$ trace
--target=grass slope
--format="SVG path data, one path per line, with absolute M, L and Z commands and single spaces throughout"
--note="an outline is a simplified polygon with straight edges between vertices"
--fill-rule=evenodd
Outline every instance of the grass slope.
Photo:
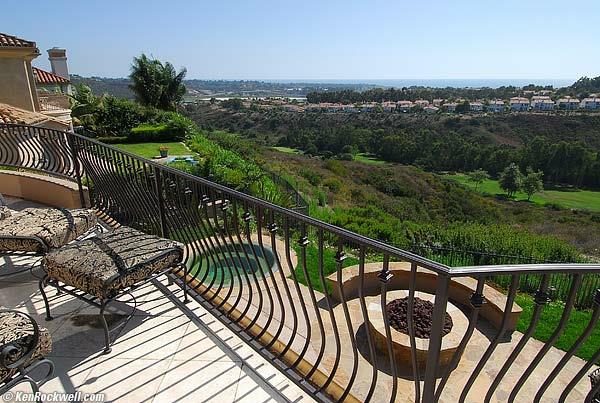
M 368 164 L 377 165 L 381 165 L 386 164 L 386 161 L 379 159 L 376 157 L 369 154 L 361 153 L 359 153 L 355 155 L 354 160 L 360 162 Z
M 582 209 L 592 211 L 600 211 L 600 192 L 596 191 L 580 190 L 565 191 L 553 190 L 546 190 L 531 197 L 531 202 L 543 205 L 550 203 L 556 204 L 566 208 Z M 464 174 L 443 175 L 483 194 L 494 195 L 504 195 L 505 192 L 501 189 L 497 180 L 488 179 L 475 188 L 475 184 Z M 527 201 L 527 195 L 519 191 L 515 196 L 515 200 L 520 201 Z
M 284 147 L 276 146 L 277 147 L 272 147 L 273 149 L 278 151 L 280 152 L 292 154 L 301 154 L 301 151 L 298 150 L 293 148 L 288 147 Z

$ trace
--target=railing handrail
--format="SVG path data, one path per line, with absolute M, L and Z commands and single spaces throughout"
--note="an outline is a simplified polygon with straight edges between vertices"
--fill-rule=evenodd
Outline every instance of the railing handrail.
M 467 266 L 451 267 L 451 276 L 469 276 L 491 274 L 497 275 L 514 274 L 551 274 L 552 272 L 569 273 L 589 273 L 600 272 L 600 263 L 590 263 L 586 264 L 576 263 L 558 263 L 556 264 L 513 264 L 493 265 Z
M 496 265 L 452 267 L 429 259 L 416 254 L 328 223 L 275 204 L 211 181 L 139 156 L 130 152 L 72 132 L 63 131 L 52 129 L 43 129 L 72 136 L 125 155 L 129 157 L 143 162 L 155 168 L 201 184 L 250 203 L 254 203 L 271 210 L 288 216 L 296 220 L 334 234 L 351 242 L 369 247 L 378 252 L 385 253 L 397 258 L 401 258 L 425 268 L 450 277 L 479 276 L 487 274 L 506 274 L 529 273 L 574 272 L 583 271 L 587 273 L 594 272 L 600 273 L 600 264 L 580 264 L 576 263 Z M 0 124 L 0 126 L 38 129 L 34 125 L 12 124 Z

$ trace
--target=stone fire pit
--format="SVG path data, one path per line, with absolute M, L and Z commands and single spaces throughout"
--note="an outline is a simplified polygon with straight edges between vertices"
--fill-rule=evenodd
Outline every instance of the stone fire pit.
M 444 367 L 448 365 L 460 343 L 468 327 L 468 320 L 464 313 L 449 301 L 446 310 L 451 319 L 451 326 L 445 326 L 448 333 L 443 337 L 439 360 L 439 366 Z M 369 330 L 372 335 L 377 349 L 383 353 L 388 354 L 386 331 L 383 318 L 382 307 L 377 297 L 368 302 L 369 320 Z M 412 369 L 410 338 L 407 334 L 390 327 L 392 340 L 393 355 L 398 369 L 405 371 Z M 415 337 L 417 361 L 420 372 L 424 373 L 426 366 L 429 343 L 429 338 Z M 388 291 L 387 298 L 388 303 L 408 296 L 408 290 Z M 415 292 L 415 297 L 432 303 L 436 300 L 434 295 L 421 292 Z

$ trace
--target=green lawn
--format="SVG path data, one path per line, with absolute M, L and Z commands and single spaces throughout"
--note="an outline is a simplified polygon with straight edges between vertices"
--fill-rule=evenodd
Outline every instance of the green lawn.
M 568 350 L 582 333 L 591 319 L 592 314 L 592 310 L 573 310 L 570 314 L 569 319 L 563 333 L 555 343 L 555 347 L 565 351 Z M 533 337 L 541 341 L 547 341 L 554 331 L 558 324 L 564 309 L 564 304 L 560 302 L 550 302 L 544 307 Z M 516 303 L 523 308 L 523 310 L 516 329 L 521 332 L 525 332 L 529 326 L 535 305 L 533 298 L 529 295 L 525 294 L 518 294 L 516 298 Z M 600 327 L 596 326 L 587 341 L 585 341 L 575 355 L 588 361 L 596 351 L 600 342 Z
M 376 157 L 369 154 L 363 153 L 359 153 L 354 156 L 354 160 L 360 162 L 368 164 L 378 165 L 382 165 L 386 163 L 386 161 L 379 159 Z
M 600 211 L 600 192 L 596 191 L 580 190 L 566 191 L 554 190 L 546 190 L 532 196 L 531 201 L 538 204 L 544 205 L 548 203 L 553 203 L 566 208 L 583 209 L 593 211 Z M 504 191 L 500 187 L 497 180 L 488 179 L 479 185 L 476 190 L 481 193 L 491 195 L 503 195 Z M 443 176 L 461 183 L 475 190 L 475 184 L 469 180 L 465 174 L 444 175 Z M 515 200 L 520 201 L 527 201 L 527 195 L 521 192 L 515 195 Z
M 301 151 L 293 148 L 287 147 L 272 147 L 273 149 L 278 151 L 280 152 L 292 154 L 301 154 Z
M 159 147 L 163 145 L 169 147 L 169 156 L 180 155 L 189 155 L 193 153 L 186 148 L 184 144 L 179 142 L 166 142 L 164 143 L 141 143 L 115 144 L 115 147 L 128 152 L 150 159 L 159 155 Z

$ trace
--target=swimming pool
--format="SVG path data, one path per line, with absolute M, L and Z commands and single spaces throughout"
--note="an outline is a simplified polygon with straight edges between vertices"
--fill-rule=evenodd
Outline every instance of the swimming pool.
M 198 161 L 192 156 L 174 156 L 167 158 L 166 163 L 168 164 L 174 162 L 184 162 L 193 165 L 197 165 Z
M 214 286 L 217 288 L 222 281 L 224 287 L 234 284 L 246 283 L 246 276 L 253 283 L 255 275 L 258 280 L 269 276 L 278 269 L 272 249 L 265 244 L 263 249 L 259 244 L 254 245 L 246 242 L 226 245 L 221 248 L 214 248 L 196 258 L 191 268 L 190 273 L 207 285 L 214 281 Z

